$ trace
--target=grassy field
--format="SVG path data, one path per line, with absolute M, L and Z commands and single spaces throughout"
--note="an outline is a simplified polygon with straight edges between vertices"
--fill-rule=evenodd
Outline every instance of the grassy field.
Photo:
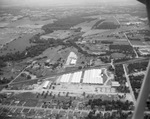
M 44 39 L 53 38 L 56 39 L 63 39 L 68 38 L 68 37 L 73 35 L 73 31 L 69 30 L 58 30 L 54 31 L 54 32 L 49 34 L 43 35 L 39 38 Z
M 115 29 L 120 27 L 120 24 L 114 16 L 104 16 L 106 17 L 102 17 L 102 19 L 98 22 L 95 24 L 94 29 Z
M 140 46 L 146 45 L 144 43 L 140 41 L 136 41 L 130 40 L 131 44 L 134 45 L 142 45 Z
M 101 34 L 109 30 L 105 30 L 93 29 L 95 30 L 90 30 L 86 32 L 82 35 L 82 37 L 91 36 L 91 35 L 100 34 L 101 32 Z
M 99 20 L 97 19 L 98 20 L 93 20 L 89 22 L 87 21 L 79 24 L 73 27 L 74 28 L 81 28 L 82 33 L 83 32 L 86 32 L 92 29 L 93 25 Z
M 24 89 L 28 89 L 30 85 L 31 87 L 33 84 L 37 84 L 37 80 L 30 80 L 32 81 L 24 82 L 20 83 L 12 84 L 10 86 L 12 90 L 19 90 L 20 88 L 20 90 Z
M 22 36 L 17 39 L 16 39 L 11 42 L 7 44 L 1 49 L 0 50 L 0 56 L 1 56 L 5 55 L 9 53 L 13 53 L 13 54 L 17 52 L 21 52 L 25 50 L 27 46 L 28 47 L 32 45 L 33 45 L 35 44 L 31 44 L 29 41 L 29 39 L 35 34 L 30 34 Z
M 53 19 L 47 20 L 42 20 L 44 21 L 40 20 L 35 21 L 28 19 L 30 18 L 26 17 L 22 19 L 21 19 L 7 25 L 7 27 L 19 27 L 32 28 L 40 28 L 44 25 L 50 23 L 54 23 L 52 22 L 56 20 Z

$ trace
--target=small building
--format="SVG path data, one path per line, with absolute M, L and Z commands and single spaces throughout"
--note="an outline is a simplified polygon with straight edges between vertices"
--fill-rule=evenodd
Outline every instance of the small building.
M 77 59 L 71 59 L 70 64 L 71 65 L 75 65 L 77 61 Z
M 70 53 L 67 59 L 66 64 L 67 65 L 76 65 L 77 60 L 77 56 L 74 52 L 70 52 Z
M 112 87 L 119 87 L 120 85 L 120 83 L 116 81 L 112 81 Z
M 51 81 L 45 81 L 43 85 L 43 89 L 47 89 L 50 82 Z
M 130 87 L 129 86 L 127 82 L 125 83 L 126 87 Z
M 52 60 L 50 59 L 48 59 L 47 58 L 46 63 L 48 63 Z

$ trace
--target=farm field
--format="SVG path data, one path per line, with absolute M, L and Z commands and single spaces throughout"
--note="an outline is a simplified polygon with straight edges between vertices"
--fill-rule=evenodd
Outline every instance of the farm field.
M 6 28 L 0 29 L 0 44 L 3 45 L 12 41 L 13 40 L 25 35 L 35 34 L 39 32 L 39 33 L 42 32 L 40 29 L 26 28 L 21 28 L 13 27 L 9 27 L 11 28 Z
M 52 33 L 44 35 L 41 36 L 40 39 L 46 39 L 47 40 L 49 38 L 60 39 L 64 39 L 69 37 L 73 35 L 73 31 L 69 30 L 57 30 Z
M 18 38 L 5 45 L 4 46 L 1 50 L 0 48 L 0 56 L 7 55 L 5 54 L 12 53 L 13 54 L 17 52 L 22 52 L 23 51 L 28 47 L 35 44 L 30 43 L 29 40 L 34 34 L 27 34 L 29 35 L 25 35 L 21 36 Z
M 137 46 L 135 45 L 139 46 L 143 47 L 141 46 L 145 46 L 149 45 L 144 42 L 140 41 L 136 41 L 130 40 L 130 41 L 133 46 Z
M 73 27 L 73 28 L 77 28 L 75 29 L 80 28 L 81 28 L 82 33 L 83 32 L 87 32 L 91 30 L 93 26 L 98 20 L 98 19 L 95 20 L 87 22 L 89 21 L 87 21 L 79 24 Z M 92 17 L 87 17 L 90 18 L 94 18 Z
M 115 53 L 111 54 L 111 57 L 116 58 L 124 58 L 125 56 L 125 54 L 119 53 Z
M 27 28 L 34 28 L 32 29 L 36 28 L 40 28 L 44 25 L 49 23 L 53 23 L 55 20 L 56 19 L 45 20 L 41 21 L 43 20 L 36 20 L 34 21 L 29 19 L 31 18 L 27 17 L 24 17 L 26 18 L 21 19 L 7 25 L 7 27 L 14 27 Z

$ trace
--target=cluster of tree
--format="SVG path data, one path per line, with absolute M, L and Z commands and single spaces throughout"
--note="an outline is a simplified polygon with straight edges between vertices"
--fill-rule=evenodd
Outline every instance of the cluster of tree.
M 145 37 L 144 40 L 146 41 L 150 41 L 150 38 L 149 37 Z
M 114 101 L 116 100 L 109 101 L 111 100 L 94 99 L 93 100 L 91 99 L 89 100 L 87 105 L 90 105 L 92 110 L 96 107 L 99 107 L 104 106 L 106 111 L 119 110 L 132 110 L 133 106 L 133 102 L 128 101 L 128 100 L 124 102 L 123 102 L 119 100 Z
M 124 73 L 123 65 L 121 64 L 117 65 L 115 65 L 115 80 L 118 81 L 119 81 L 119 79 L 123 77 Z
M 141 41 L 141 39 L 137 38 L 133 38 L 129 37 L 128 36 L 129 40 L 136 41 Z
M 6 66 L 6 64 L 1 58 L 0 60 L 0 68 L 2 68 Z
M 67 44 L 65 44 L 69 47 L 72 46 L 78 50 L 78 52 L 79 52 L 85 56 L 86 57 L 93 57 L 101 59 L 101 61 L 105 63 L 109 63 L 110 61 L 110 57 L 105 56 L 103 56 L 107 54 L 104 54 L 100 55 L 88 53 L 87 50 L 84 50 L 73 41 L 67 41 Z
M 69 47 L 72 46 L 76 48 L 78 51 L 79 53 L 80 51 L 80 53 L 85 55 L 85 57 L 96 56 L 98 56 L 94 54 L 90 54 L 86 51 L 84 49 L 83 51 L 81 47 L 77 45 L 74 41 L 67 41 L 67 44 L 65 44 Z
M 137 75 L 139 76 L 130 75 L 129 77 L 132 88 L 134 92 L 135 97 L 137 100 L 139 92 L 143 81 L 144 75 Z
M 95 29 L 116 29 L 120 27 L 121 26 L 116 24 L 113 22 L 109 22 L 105 21 L 103 22 L 95 27 L 97 28 Z
M 1 59 L 0 58 L 0 75 L 4 74 L 3 73 L 2 69 L 1 68 L 5 67 L 6 65 L 6 63 Z
M 146 105 L 149 111 L 150 111 L 150 97 L 149 97 L 146 103 Z
M 145 30 L 141 29 L 143 30 L 138 30 L 139 34 L 141 34 L 145 36 L 150 36 L 150 30 Z
M 124 93 L 129 93 L 130 91 L 128 87 L 126 87 L 126 77 L 124 76 L 124 72 L 123 65 L 121 64 L 117 65 L 115 65 L 115 72 L 114 70 L 115 74 L 114 78 L 116 82 L 117 80 L 120 84 L 119 88 L 118 86 L 117 89 L 118 91 Z
M 81 32 L 82 28 L 80 27 L 76 29 L 73 30 L 76 32 Z
M 0 86 L 2 84 L 6 84 L 10 82 L 11 80 L 7 78 L 4 77 L 0 79 Z
M 141 71 L 145 71 L 147 69 L 148 63 L 146 60 L 145 62 L 141 62 L 133 63 L 128 65 L 128 73 L 132 73 Z
M 108 67 L 108 69 L 110 72 L 114 72 L 115 70 L 112 66 L 112 65 Z
M 117 87 L 116 90 L 122 93 L 129 93 L 130 91 L 129 86 L 128 88 L 125 84 L 121 84 L 121 86 Z
M 150 119 L 150 115 L 149 114 L 145 114 L 147 115 L 144 115 L 144 119 Z
M 90 111 L 90 112 L 86 118 L 83 119 L 130 119 L 127 117 L 131 117 L 132 113 L 133 112 L 129 112 L 125 113 L 121 111 L 112 112 L 112 114 L 111 114 L 108 112 L 107 112 L 103 114 L 101 112 L 97 113 L 95 112 L 97 111 L 94 110 Z
M 113 44 L 113 41 L 101 41 L 102 44 Z
M 36 34 L 28 40 L 30 41 L 28 42 L 32 43 L 36 43 L 36 41 L 40 40 L 40 38 L 41 34 L 39 33 L 37 34 Z
M 101 61 L 105 63 L 110 63 L 111 61 L 110 57 L 108 56 L 104 56 L 100 57 Z
M 16 82 L 17 82 L 29 80 L 31 79 L 31 76 L 24 73 L 20 73 L 22 74 L 15 80 L 13 81 Z
M 117 59 L 114 59 L 114 63 L 121 62 L 122 62 L 132 59 L 129 57 L 125 56 L 125 57 Z
M 128 45 L 109 45 L 109 48 L 111 52 L 116 52 L 128 54 L 135 54 L 132 46 Z
M 72 97 L 68 97 L 69 93 L 69 92 L 66 93 L 66 97 L 62 96 L 63 97 L 60 96 L 60 92 L 59 91 L 58 95 L 54 94 L 53 95 L 51 91 L 49 94 L 49 91 L 45 92 L 44 91 L 40 94 L 39 92 L 36 96 L 36 98 L 42 98 L 46 99 L 48 95 L 49 98 L 51 98 L 51 100 L 47 102 L 47 100 L 43 102 L 42 108 L 54 108 L 54 104 L 55 106 L 55 108 L 59 109 L 63 108 L 61 109 L 68 109 L 72 107 L 76 108 L 74 107 L 77 106 L 73 104 L 73 100 L 76 98 Z M 62 97 L 65 99 L 62 100 Z
M 31 42 L 35 44 L 31 46 L 26 48 L 27 49 L 22 52 L 19 52 L 19 51 L 13 54 L 14 53 L 10 53 L 4 56 L 1 56 L 0 59 L 1 59 L 0 62 L 2 62 L 1 64 L 0 65 L 2 65 L 3 67 L 4 63 L 3 62 L 12 61 L 15 61 L 22 60 L 29 57 L 34 57 L 39 55 L 48 48 L 51 47 L 55 47 L 61 45 L 67 47 L 71 47 L 71 46 L 75 47 L 78 51 L 79 52 L 85 55 L 85 57 L 96 57 L 101 56 L 103 55 L 90 54 L 86 51 L 81 48 L 76 44 L 74 40 L 69 40 L 66 42 L 61 41 L 63 40 L 56 39 L 58 40 L 52 39 L 45 40 L 41 39 L 40 40 L 40 35 L 42 34 L 37 34 L 31 38 L 30 41 Z M 103 58 L 103 57 L 100 59 L 107 63 L 108 62 L 110 62 L 110 59 L 108 58 Z M 76 40 L 79 38 L 83 38 L 81 37 L 74 37 L 75 41 Z M 56 63 L 54 67 L 56 67 L 57 64 Z

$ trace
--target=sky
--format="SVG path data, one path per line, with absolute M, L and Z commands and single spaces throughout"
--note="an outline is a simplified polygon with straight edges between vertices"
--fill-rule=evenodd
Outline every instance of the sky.
M 122 2 L 127 3 L 138 3 L 134 1 L 137 1 L 135 0 L 0 0 L 0 4 L 1 6 L 4 5 L 31 5 L 35 6 L 42 5 L 50 5 L 65 4 L 80 4 L 91 3 L 102 2 L 100 1 L 107 3 L 107 2 L 111 2 L 114 1 L 112 2 L 124 3 Z

